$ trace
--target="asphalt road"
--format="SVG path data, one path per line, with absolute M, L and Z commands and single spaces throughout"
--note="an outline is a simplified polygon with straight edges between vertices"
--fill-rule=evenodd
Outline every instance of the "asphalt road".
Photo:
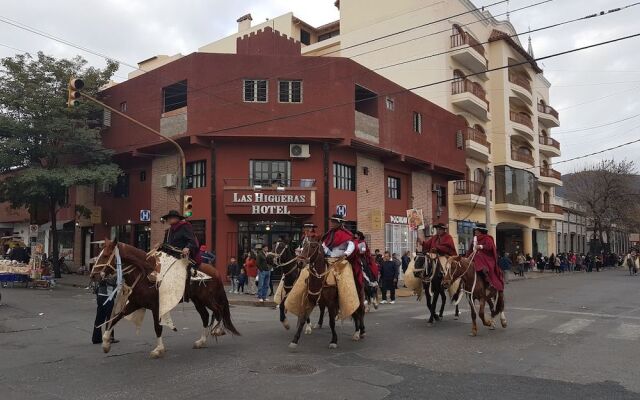
M 149 317 L 138 337 L 131 323 L 124 321 L 115 331 L 120 340 L 106 356 L 98 345 L 90 345 L 90 334 L 96 299 L 82 288 L 58 287 L 53 291 L 25 289 L 3 289 L 0 310 L 0 399 L 226 399 L 423 399 L 640 399 L 640 277 L 632 278 L 620 270 L 518 281 L 506 286 L 508 328 L 489 331 L 482 327 L 478 336 L 469 338 L 470 324 L 468 311 L 457 322 L 449 315 L 434 327 L 426 327 L 425 306 L 408 297 L 367 315 L 368 338 L 360 342 L 351 342 L 352 322 L 339 323 L 339 349 L 328 350 L 329 334 L 327 327 L 302 338 L 297 353 L 291 353 L 287 346 L 293 334 L 280 326 L 275 310 L 263 307 L 234 306 L 231 314 L 242 337 L 223 337 L 200 351 L 191 348 L 200 331 L 199 320 L 192 305 L 179 306 L 172 316 L 180 331 L 165 333 L 166 356 L 159 360 L 148 359 L 155 340 Z

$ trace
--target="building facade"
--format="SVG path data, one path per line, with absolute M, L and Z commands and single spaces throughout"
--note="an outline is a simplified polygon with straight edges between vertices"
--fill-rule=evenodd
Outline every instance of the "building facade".
M 563 212 L 563 217 L 561 221 L 557 221 L 556 226 L 557 253 L 567 253 L 571 252 L 579 254 L 586 254 L 590 251 L 589 246 L 589 238 L 587 230 L 587 219 L 584 207 L 573 201 L 568 200 L 561 197 L 555 197 Z
M 563 210 L 555 201 L 555 188 L 562 185 L 560 173 L 551 168 L 552 158 L 560 156 L 560 143 L 551 137 L 551 129 L 559 126 L 559 115 L 550 105 L 549 93 L 550 85 L 533 56 L 531 45 L 525 50 L 511 22 L 496 20 L 488 10 L 481 11 L 469 0 L 447 0 L 427 5 L 417 0 L 381 1 L 353 0 L 336 4 L 340 11 L 340 19 L 319 27 L 313 27 L 289 13 L 252 27 L 250 14 L 238 19 L 238 33 L 201 47 L 199 51 L 217 53 L 234 53 L 234 38 L 268 25 L 274 26 L 303 43 L 302 53 L 307 55 L 351 58 L 391 80 L 459 116 L 465 124 L 459 145 L 467 155 L 465 178 L 447 186 L 449 227 L 462 252 L 468 248 L 471 238 L 470 228 L 474 222 L 485 221 L 485 207 L 490 207 L 490 231 L 496 238 L 498 249 L 510 252 L 550 254 L 556 252 L 556 222 L 563 219 Z M 484 193 L 485 183 L 488 188 L 488 202 Z M 513 67 L 494 70 L 506 66 Z
M 302 57 L 301 43 L 268 28 L 236 39 L 236 54 L 196 53 L 180 58 L 103 91 L 107 103 L 178 141 L 186 154 L 186 194 L 193 196 L 193 215 L 190 220 L 201 243 L 216 251 L 222 269 L 230 256 L 239 257 L 259 243 L 271 246 L 280 236 L 298 240 L 303 222 L 315 222 L 321 231 L 328 228 L 328 217 L 336 212 L 345 215 L 349 228 L 361 230 L 368 236 L 372 247 L 399 252 L 413 250 L 416 232 L 409 229 L 406 211 L 412 208 L 422 209 L 427 225 L 449 220 L 445 191 L 449 181 L 463 178 L 465 171 L 465 151 L 457 145 L 457 134 L 464 126 L 462 119 L 347 58 Z M 120 240 L 144 248 L 161 241 L 166 227 L 159 218 L 170 209 L 178 209 L 181 201 L 176 174 L 178 161 L 170 145 L 115 115 L 103 132 L 103 143 L 116 153 L 115 159 L 124 171 L 117 184 L 109 188 L 96 188 L 95 205 L 100 208 L 101 220 L 93 229 L 95 239 L 117 236 Z

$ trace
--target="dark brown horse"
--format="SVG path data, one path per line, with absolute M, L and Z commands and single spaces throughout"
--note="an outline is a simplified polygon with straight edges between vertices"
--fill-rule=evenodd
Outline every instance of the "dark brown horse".
M 285 300 L 299 276 L 302 264 L 298 259 L 290 244 L 280 240 L 274 245 L 273 254 L 273 262 L 276 268 L 280 268 L 282 273 L 283 287 L 283 291 L 281 301 L 279 305 L 279 317 L 281 322 L 285 329 L 289 330 L 290 326 L 286 316 Z M 305 327 L 305 334 L 311 334 L 310 320 L 307 319 Z
M 154 272 L 158 272 L 156 257 L 148 257 L 145 252 L 132 246 L 115 241 L 105 240 L 104 247 L 93 268 L 90 277 L 93 281 L 98 281 L 116 274 L 116 248 L 122 262 L 123 280 L 126 285 L 131 288 L 131 293 L 125 306 L 106 326 L 102 346 L 105 353 L 109 352 L 111 344 L 110 340 L 111 330 L 122 318 L 140 309 L 148 309 L 152 312 L 157 340 L 157 346 L 151 353 L 151 358 L 159 358 L 164 354 L 165 348 L 162 339 L 162 327 L 159 320 L 159 296 L 158 285 L 148 277 Z M 192 281 L 188 288 L 190 297 L 202 319 L 203 327 L 202 335 L 194 344 L 193 348 L 201 348 L 206 346 L 207 337 L 210 333 L 216 336 L 223 335 L 225 329 L 235 335 L 240 335 L 231 321 L 229 303 L 227 299 L 223 284 L 214 268 L 209 266 L 206 273 L 211 274 L 211 279 L 200 282 Z M 212 311 L 211 319 L 206 308 Z M 215 320 L 220 321 L 214 326 Z
M 499 314 L 502 327 L 507 328 L 507 322 L 504 310 L 504 291 L 498 292 L 495 288 L 489 285 L 483 277 L 475 271 L 475 267 L 471 259 L 459 256 L 450 259 L 450 267 L 446 270 L 443 282 L 444 288 L 448 288 L 451 284 L 459 279 L 462 292 L 466 293 L 471 312 L 472 324 L 471 336 L 476 336 L 478 331 L 476 320 L 476 314 L 479 315 L 484 325 L 493 330 L 495 326 L 494 318 Z M 491 319 L 485 318 L 485 306 L 488 302 L 491 312 Z M 478 312 L 476 313 L 475 301 L 477 300 L 479 304 Z M 498 299 L 493 307 L 493 299 Z
M 414 276 L 422 280 L 423 287 L 425 294 L 428 309 L 430 313 L 427 324 L 432 325 L 434 321 L 438 321 L 443 318 L 444 309 L 446 304 L 446 291 L 443 285 L 443 279 L 445 275 L 445 266 L 442 265 L 439 259 L 435 254 L 430 253 L 426 255 L 422 254 L 418 254 L 415 259 L 415 265 Z M 459 314 L 459 308 L 456 303 L 454 318 L 458 320 Z M 442 304 L 438 313 L 437 311 L 437 303 L 439 296 Z

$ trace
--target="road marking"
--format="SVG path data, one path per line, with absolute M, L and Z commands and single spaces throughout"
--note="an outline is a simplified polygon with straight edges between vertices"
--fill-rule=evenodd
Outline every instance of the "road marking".
M 507 313 L 509 310 L 530 311 L 563 314 L 569 315 L 586 316 L 606 318 L 615 318 L 636 320 L 640 320 L 640 316 L 629 316 L 610 314 L 599 313 L 585 312 L 569 311 L 557 310 L 552 310 L 535 308 L 517 307 L 510 307 L 506 309 Z
M 593 320 L 579 318 L 575 318 L 553 329 L 550 331 L 554 333 L 565 334 L 574 334 L 585 328 L 595 321 Z
M 636 340 L 640 338 L 640 325 L 636 325 L 632 324 L 623 323 L 618 326 L 615 332 L 608 335 L 607 334 L 607 338 L 627 340 Z
M 547 317 L 546 315 L 535 314 L 533 315 L 529 315 L 517 320 L 513 325 L 517 326 L 524 325 L 530 325 L 534 324 L 543 319 Z

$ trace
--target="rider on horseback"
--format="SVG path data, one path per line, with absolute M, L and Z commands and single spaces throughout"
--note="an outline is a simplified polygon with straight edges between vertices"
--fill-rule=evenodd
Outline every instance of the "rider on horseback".
M 504 280 L 502 270 L 498 268 L 497 260 L 498 261 L 496 248 L 494 238 L 488 234 L 488 230 L 486 224 L 478 223 L 474 226 L 474 243 L 473 248 L 468 251 L 466 256 L 469 257 L 473 255 L 473 261 L 476 272 L 480 272 L 480 274 L 487 283 L 495 288 L 499 292 L 504 290 Z
M 418 239 L 418 245 L 420 245 L 424 253 L 428 252 L 437 254 L 443 267 L 447 265 L 448 257 L 457 256 L 455 244 L 451 235 L 446 232 L 446 225 L 442 223 L 439 223 L 434 226 L 436 230 L 436 234 L 425 240 Z
M 322 246 L 327 257 L 338 258 L 348 258 L 353 269 L 354 276 L 361 289 L 363 286 L 362 268 L 350 257 L 355 254 L 355 244 L 353 240 L 353 234 L 344 227 L 345 220 L 335 213 L 330 219 L 332 227 L 328 232 L 323 235 L 322 240 Z
M 197 269 L 201 262 L 199 255 L 199 244 L 197 239 L 194 234 L 192 225 L 176 210 L 171 210 L 161 218 L 170 224 L 170 228 L 166 230 L 164 243 L 170 246 L 181 250 L 182 256 L 189 257 L 194 261 L 194 268 Z

